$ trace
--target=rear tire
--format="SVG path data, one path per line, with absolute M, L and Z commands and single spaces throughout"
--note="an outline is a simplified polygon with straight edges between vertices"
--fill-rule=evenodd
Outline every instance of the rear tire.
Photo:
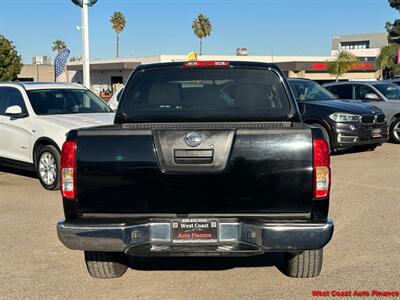
M 400 118 L 398 118 L 391 124 L 390 129 L 390 137 L 392 141 L 398 144 L 400 144 Z
M 92 277 L 105 279 L 121 277 L 127 270 L 128 260 L 129 257 L 123 253 L 111 252 L 85 251 L 84 254 L 86 266 L 89 273 Z
M 283 273 L 289 277 L 300 278 L 310 278 L 315 277 L 319 275 L 321 271 L 323 260 L 323 249 L 319 249 L 317 250 L 306 250 L 301 253 L 297 254 L 287 253 L 285 255 L 285 260 L 283 268 Z
M 35 166 L 37 175 L 40 182 L 45 189 L 50 190 L 55 190 L 59 189 L 60 181 L 60 176 L 59 172 L 60 166 L 60 159 L 61 155 L 57 148 L 51 145 L 46 145 L 41 147 L 36 151 L 35 155 L 36 159 Z

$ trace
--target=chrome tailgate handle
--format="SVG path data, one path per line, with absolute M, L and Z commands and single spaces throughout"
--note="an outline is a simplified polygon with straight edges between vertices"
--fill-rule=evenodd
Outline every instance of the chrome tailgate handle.
M 176 164 L 209 164 L 213 162 L 214 153 L 214 149 L 175 149 L 174 152 L 174 160 Z

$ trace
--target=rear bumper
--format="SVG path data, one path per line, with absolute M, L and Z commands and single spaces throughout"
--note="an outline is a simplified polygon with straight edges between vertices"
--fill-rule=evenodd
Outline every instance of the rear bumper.
M 150 255 L 159 256 L 168 255 L 177 256 L 181 255 L 190 256 L 204 256 L 223 255 L 244 256 L 261 254 L 265 252 L 286 252 L 319 249 L 325 246 L 332 238 L 334 227 L 333 221 L 329 218 L 326 223 L 261 223 L 243 220 L 232 222 L 225 222 L 219 219 L 218 243 L 212 244 L 175 244 L 171 242 L 171 223 L 153 221 L 131 225 L 120 224 L 101 226 L 88 223 L 73 223 L 66 221 L 60 221 L 57 225 L 57 233 L 60 240 L 66 247 L 76 250 L 124 252 L 130 255 Z

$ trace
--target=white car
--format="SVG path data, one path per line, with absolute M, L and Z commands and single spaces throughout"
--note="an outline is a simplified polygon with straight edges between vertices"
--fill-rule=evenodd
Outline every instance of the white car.
M 105 103 L 89 90 L 77 84 L 51 83 L 12 83 L 2 82 L 0 86 L 0 164 L 19 168 L 36 170 L 39 179 L 44 188 L 51 190 L 59 188 L 59 174 L 60 152 L 62 145 L 66 138 L 66 133 L 72 129 L 113 124 L 114 118 L 114 112 Z
M 113 94 L 113 95 L 110 99 L 107 104 L 114 110 L 116 111 L 118 107 L 119 102 L 123 92 L 124 88 L 121 88 Z

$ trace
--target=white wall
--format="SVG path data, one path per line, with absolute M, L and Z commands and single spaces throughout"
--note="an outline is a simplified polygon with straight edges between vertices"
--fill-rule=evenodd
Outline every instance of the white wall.
M 346 52 L 348 52 L 358 57 L 376 57 L 379 55 L 380 51 L 380 49 L 378 48 L 370 48 L 368 49 L 360 49 L 346 50 Z M 332 50 L 331 52 L 331 56 L 333 57 L 337 57 L 339 52 L 338 50 Z

